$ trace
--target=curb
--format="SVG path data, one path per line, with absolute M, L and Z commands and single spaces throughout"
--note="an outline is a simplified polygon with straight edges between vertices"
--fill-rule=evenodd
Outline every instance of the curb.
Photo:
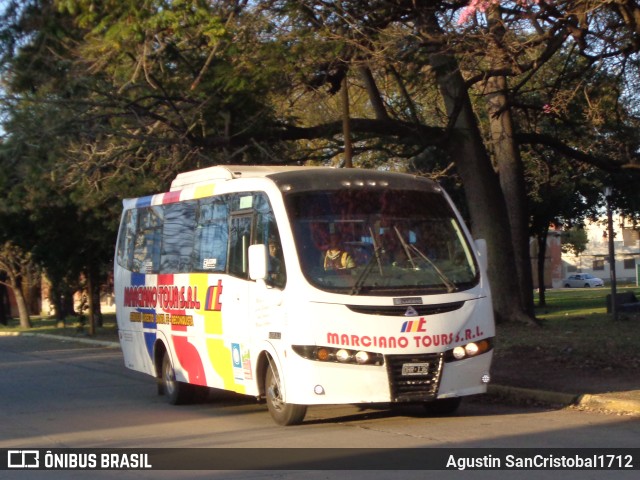
M 606 395 L 598 395 L 584 394 L 579 397 L 578 406 L 589 409 L 593 409 L 617 412 L 622 413 L 631 413 L 640 414 L 640 400 L 622 398 L 610 397 Z
M 487 391 L 488 395 L 510 402 L 518 403 L 535 402 L 547 405 L 565 407 L 576 407 L 590 410 L 594 410 L 610 412 L 622 414 L 629 414 L 640 415 L 640 400 L 616 397 L 615 394 L 604 394 L 600 395 L 586 394 L 572 394 L 498 385 L 489 385 Z M 638 391 L 638 396 L 640 399 L 640 391 Z
M 548 391 L 498 385 L 488 385 L 487 394 L 491 396 L 500 398 L 508 401 L 519 402 L 535 401 L 541 403 L 551 405 L 557 405 L 565 407 L 575 405 L 581 395 Z

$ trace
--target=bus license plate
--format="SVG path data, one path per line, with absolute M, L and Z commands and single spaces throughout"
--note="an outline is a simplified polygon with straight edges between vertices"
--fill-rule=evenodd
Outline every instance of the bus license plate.
M 427 375 L 429 372 L 429 363 L 407 363 L 402 365 L 402 376 L 421 375 Z

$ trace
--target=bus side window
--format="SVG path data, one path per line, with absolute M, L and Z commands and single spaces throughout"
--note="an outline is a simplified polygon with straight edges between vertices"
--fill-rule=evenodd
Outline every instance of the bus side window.
M 186 273 L 192 271 L 192 256 L 194 245 L 194 235 L 196 219 L 196 209 L 197 203 L 194 201 L 188 201 L 165 205 L 164 210 L 164 221 L 162 233 L 162 253 L 160 261 L 160 273 Z
M 162 237 L 163 207 L 156 206 L 139 210 L 138 226 L 133 255 L 133 262 L 132 271 L 143 273 L 157 273 L 159 268 L 160 253 Z
M 250 215 L 232 216 L 231 220 L 229 254 L 229 273 L 241 278 L 248 278 L 248 248 L 250 244 L 251 236 L 251 223 L 254 216 Z
M 255 204 L 257 212 L 255 229 L 253 241 L 254 244 L 263 244 L 267 248 L 268 258 L 268 273 L 267 284 L 282 288 L 286 285 L 286 270 L 280 237 L 274 215 L 266 195 L 260 194 L 256 194 Z
M 227 204 L 223 198 L 210 197 L 199 201 L 193 258 L 194 256 L 193 266 L 195 271 L 220 272 L 226 271 L 229 230 L 229 216 Z
M 119 235 L 119 240 L 117 254 L 117 261 L 119 265 L 128 270 L 132 269 L 133 254 L 137 224 L 138 212 L 135 208 L 125 211 Z

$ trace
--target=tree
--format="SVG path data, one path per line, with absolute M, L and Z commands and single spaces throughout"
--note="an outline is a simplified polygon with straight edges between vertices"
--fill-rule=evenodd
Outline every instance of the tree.
M 480 237 L 486 239 L 491 260 L 488 270 L 493 289 L 496 293 L 494 297 L 494 308 L 498 321 L 518 321 L 529 323 L 529 319 L 525 318 L 523 306 L 519 301 L 522 297 L 512 279 L 517 278 L 507 210 L 501 192 L 499 181 L 493 170 L 482 141 L 464 82 L 458 71 L 456 60 L 438 55 L 433 55 L 431 62 L 449 116 L 454 122 L 451 128 L 452 139 L 450 143 L 451 157 L 455 159 L 456 167 L 462 179 L 475 233 Z
M 11 315 L 10 308 L 10 304 L 8 294 L 8 290 L 5 284 L 7 277 L 5 273 L 0 273 L 0 323 L 7 326 Z
M 586 232 L 582 226 L 574 226 L 563 231 L 562 240 L 562 247 L 563 251 L 578 255 L 586 250 L 588 241 L 588 238 Z
M 15 54 L 7 76 L 5 106 L 9 112 L 3 128 L 8 132 L 0 149 L 0 162 L 3 166 L 0 183 L 5 194 L 0 202 L 0 226 L 3 236 L 29 253 L 30 258 L 43 267 L 52 283 L 51 299 L 60 322 L 64 323 L 65 317 L 73 312 L 73 293 L 79 288 L 81 274 L 90 279 L 94 292 L 88 292 L 91 298 L 98 294 L 100 284 L 104 281 L 111 261 L 117 225 L 121 190 L 117 191 L 127 180 L 126 176 L 104 180 L 98 187 L 79 165 L 73 151 L 87 132 L 83 127 L 89 105 L 85 101 L 89 91 L 81 78 L 67 78 L 69 67 L 63 60 L 68 51 L 59 39 L 71 34 L 69 19 L 56 14 L 49 2 L 40 2 L 43 10 L 25 8 L 21 21 L 12 25 L 23 36 L 24 48 Z M 99 301 L 89 313 L 91 332 L 99 315 Z M 21 30 L 18 25 L 30 25 L 33 30 Z M 53 56 L 45 54 L 52 51 L 57 53 Z M 113 184 L 113 191 L 106 187 Z M 22 66 L 23 61 L 30 65 Z
M 24 279 L 29 277 L 29 271 L 32 266 L 30 256 L 23 251 L 18 247 L 9 242 L 5 242 L 0 248 L 0 273 L 4 273 L 6 280 L 0 280 L 0 283 L 11 290 L 14 296 L 18 310 L 19 316 L 20 326 L 26 329 L 31 327 L 29 312 L 23 289 L 24 285 Z
M 14 150 L 30 159 L 27 170 L 41 180 L 43 171 L 53 171 L 75 210 L 74 217 L 89 221 L 86 204 L 103 209 L 119 195 L 161 189 L 177 171 L 218 163 L 279 163 L 305 160 L 330 161 L 345 149 L 343 124 L 349 126 L 355 165 L 428 170 L 432 175 L 459 174 L 446 182 L 463 184 L 473 229 L 489 241 L 495 308 L 499 320 L 531 322 L 532 290 L 527 286 L 526 211 L 523 147 L 551 149 L 564 156 L 613 172 L 634 164 L 638 151 L 632 116 L 619 107 L 616 126 L 598 123 L 598 103 L 591 106 L 589 116 L 563 115 L 562 106 L 574 102 L 565 81 L 568 75 L 557 75 L 557 82 L 533 86 L 547 64 L 565 54 L 567 61 L 554 66 L 575 76 L 621 67 L 618 85 L 625 86 L 636 50 L 634 25 L 625 15 L 636 10 L 633 3 L 567 1 L 533 5 L 517 3 L 495 4 L 461 26 L 457 20 L 464 3 L 398 0 L 391 2 L 245 1 L 145 2 L 105 2 L 32 0 L 40 9 L 15 10 L 18 21 L 1 30 L 9 91 L 16 96 L 8 124 Z M 344 119 L 323 105 L 340 104 L 333 96 L 349 84 L 349 116 Z M 28 134 L 33 122 L 54 129 L 59 135 L 40 138 Z M 627 99 L 622 88 L 610 95 L 622 105 Z M 36 111 L 38 119 L 29 120 L 29 113 Z
M 591 197 L 597 196 L 594 180 L 583 174 L 579 174 L 580 169 L 575 167 L 568 161 L 558 162 L 548 158 L 542 169 L 546 178 L 535 187 L 530 189 L 531 235 L 536 241 L 538 254 L 537 263 L 539 297 L 538 306 L 546 306 L 545 264 L 547 248 L 547 239 L 551 225 L 562 226 L 566 229 L 570 225 L 581 223 L 590 212 L 594 201 Z M 562 235 L 564 240 L 567 229 Z
M 482 95 L 486 100 L 486 108 L 494 158 L 507 202 L 514 246 L 516 254 L 524 306 L 531 309 L 532 303 L 528 301 L 527 292 L 531 292 L 530 281 L 526 194 L 524 166 L 520 154 L 522 141 L 532 140 L 536 144 L 561 150 L 563 155 L 589 162 L 605 168 L 616 169 L 612 155 L 594 155 L 593 144 L 612 145 L 613 134 L 603 141 L 602 123 L 596 115 L 599 106 L 590 104 L 581 111 L 587 112 L 589 121 L 580 120 L 566 123 L 561 131 L 557 129 L 548 135 L 520 134 L 530 118 L 541 116 L 535 113 L 536 102 L 522 102 L 522 97 L 532 97 L 532 84 L 539 83 L 540 72 L 549 71 L 545 66 L 559 56 L 568 60 L 555 78 L 564 80 L 550 85 L 555 92 L 571 90 L 564 81 L 578 78 L 584 82 L 586 70 L 600 77 L 611 76 L 613 64 L 607 62 L 608 55 L 622 60 L 637 52 L 637 46 L 629 49 L 626 39 L 638 33 L 622 26 L 627 25 L 624 12 L 611 12 L 607 4 L 603 2 L 572 2 L 543 3 L 537 7 L 527 2 L 509 4 L 496 1 L 474 1 L 463 11 L 460 24 L 469 21 L 471 15 L 480 11 L 466 31 L 472 38 L 462 38 L 455 44 L 463 46 L 457 51 L 471 60 L 463 63 L 461 67 L 469 71 L 469 82 L 484 85 Z M 540 246 L 539 250 L 542 261 L 550 217 L 546 216 L 546 224 L 534 226 Z M 577 126 L 587 135 L 571 139 L 563 132 L 575 132 Z M 566 12 L 579 14 L 577 23 L 570 17 L 561 17 Z M 581 68 L 571 70 L 565 68 L 570 64 L 580 67 L 580 59 L 584 59 Z M 551 113 L 547 103 L 544 108 L 537 108 L 538 112 Z M 483 40 L 480 48 L 474 47 L 474 38 Z M 618 116 L 618 120 L 629 119 L 629 114 Z M 598 40 L 589 43 L 588 39 L 598 36 Z M 623 102 L 612 109 L 620 111 Z M 620 161 L 620 166 L 628 162 L 628 158 Z M 617 31 L 610 29 L 615 23 Z M 542 276 L 542 263 L 538 270 Z M 544 302 L 544 286 L 541 297 Z M 524 114 L 520 121 L 514 120 Z M 586 138 L 592 141 L 585 145 Z

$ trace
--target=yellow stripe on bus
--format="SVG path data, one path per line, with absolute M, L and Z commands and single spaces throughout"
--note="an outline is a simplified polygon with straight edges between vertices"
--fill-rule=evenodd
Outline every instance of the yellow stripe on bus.
M 196 187 L 193 198 L 196 199 L 212 196 L 214 193 L 215 188 L 215 184 L 210 184 L 208 185 Z

